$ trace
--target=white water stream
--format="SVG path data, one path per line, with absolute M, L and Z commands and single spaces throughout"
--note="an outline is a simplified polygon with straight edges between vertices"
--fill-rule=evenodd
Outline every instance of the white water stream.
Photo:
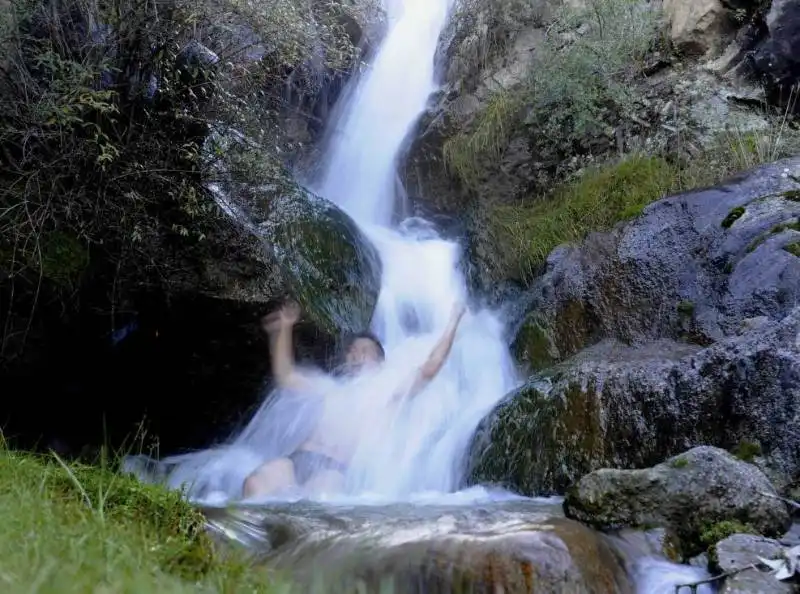
M 501 321 L 493 311 L 472 309 L 461 323 L 450 359 L 431 385 L 413 401 L 387 414 L 387 401 L 393 387 L 421 363 L 445 328 L 455 302 L 467 299 L 466 283 L 459 267 L 460 245 L 441 239 L 425 221 L 411 220 L 392 226 L 398 191 L 396 158 L 436 86 L 433 61 L 439 36 L 448 16 L 452 0 L 387 0 L 389 30 L 375 59 L 350 90 L 349 103 L 339 109 L 325 163 L 325 174 L 314 189 L 347 212 L 377 247 L 383 265 L 382 286 L 372 325 L 388 354 L 384 370 L 356 384 L 331 382 L 333 395 L 342 401 L 335 411 L 343 432 L 358 435 L 358 445 L 347 475 L 346 494 L 334 500 L 365 505 L 394 501 L 466 504 L 507 496 L 479 488 L 458 492 L 466 449 L 479 422 L 519 381 L 507 346 Z M 226 446 L 163 461 L 173 469 L 168 481 L 175 486 L 190 483 L 195 498 L 223 500 L 240 496 L 243 479 L 265 459 L 288 454 L 298 444 L 298 435 L 308 429 L 307 408 L 279 395 L 266 401 L 245 429 Z M 652 563 L 641 581 L 647 592 L 665 592 L 695 569 Z

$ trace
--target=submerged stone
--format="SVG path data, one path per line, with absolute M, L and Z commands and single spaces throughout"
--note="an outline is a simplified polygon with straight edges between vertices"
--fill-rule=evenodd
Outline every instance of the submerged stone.
M 525 501 L 468 505 L 323 506 L 299 503 L 260 507 L 254 506 L 206 510 L 211 528 L 219 534 L 236 535 L 242 542 L 258 553 L 271 570 L 290 572 L 299 591 L 313 591 L 313 584 L 324 584 L 327 591 L 347 591 L 409 593 L 467 592 L 544 593 L 607 593 L 632 594 L 634 590 L 619 553 L 604 536 L 563 517 L 557 506 Z

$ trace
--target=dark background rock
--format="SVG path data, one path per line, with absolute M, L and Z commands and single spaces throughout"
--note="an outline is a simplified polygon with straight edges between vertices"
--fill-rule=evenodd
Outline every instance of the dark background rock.
M 769 11 L 766 16 L 767 38 L 750 54 L 756 74 L 764 81 L 772 101 L 793 111 L 797 110 L 796 90 L 792 90 L 800 81 L 800 2 L 796 0 L 772 0 Z

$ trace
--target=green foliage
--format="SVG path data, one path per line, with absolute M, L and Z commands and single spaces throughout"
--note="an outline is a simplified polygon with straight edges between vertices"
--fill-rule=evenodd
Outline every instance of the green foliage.
M 681 301 L 677 306 L 677 311 L 681 314 L 688 316 L 693 316 L 695 308 L 694 302 L 686 300 L 687 301 Z
M 730 228 L 735 222 L 745 214 L 745 208 L 740 206 L 732 209 L 721 223 L 721 226 L 726 229 Z
M 4 512 L 4 535 L 0 542 L 0 572 L 4 592 L 11 594 L 34 591 L 40 594 L 76 594 L 85 592 L 174 593 L 204 592 L 225 594 L 279 591 L 279 586 L 265 573 L 249 569 L 246 560 L 234 552 L 224 558 L 216 551 L 204 529 L 204 518 L 176 493 L 139 483 L 131 477 L 117 474 L 104 467 L 68 465 L 56 458 L 17 453 L 2 449 L 0 453 L 0 505 Z
M 448 167 L 462 182 L 472 187 L 476 186 L 485 171 L 485 162 L 494 162 L 500 158 L 513 132 L 513 124 L 523 107 L 520 97 L 515 92 L 501 91 L 494 94 L 489 100 L 486 106 L 478 115 L 469 132 L 460 134 L 446 141 L 443 147 L 443 156 Z
M 795 256 L 800 258 L 800 242 L 794 242 L 783 247 L 783 249 L 787 252 Z
M 481 173 L 507 149 L 509 131 L 523 126 L 530 131 L 529 140 L 533 154 L 546 160 L 562 158 L 568 154 L 590 150 L 586 143 L 589 138 L 605 135 L 609 128 L 631 111 L 634 98 L 631 80 L 641 74 L 644 59 L 653 44 L 658 26 L 658 12 L 652 5 L 628 0 L 589 0 L 585 9 L 563 8 L 547 31 L 547 38 L 536 51 L 536 58 L 524 82 L 516 86 L 496 91 L 467 131 L 447 141 L 443 153 L 448 166 L 468 188 L 474 188 Z
M 744 524 L 738 521 L 732 520 L 723 521 L 703 526 L 700 531 L 699 536 L 700 545 L 707 549 L 712 565 L 717 563 L 716 549 L 714 545 L 728 537 L 735 534 L 759 534 L 750 524 Z
M 688 467 L 690 461 L 686 458 L 681 457 L 677 457 L 670 461 L 670 465 L 672 468 L 679 469 Z
M 345 0 L 307 3 L 290 0 L 161 0 L 154 2 L 119 0 L 97 3 L 86 0 L 13 0 L 0 25 L 0 96 L 0 290 L 5 333 L 0 343 L 6 361 L 31 326 L 29 318 L 43 302 L 60 302 L 65 312 L 78 308 L 87 286 L 107 300 L 96 307 L 113 312 L 130 292 L 150 287 L 166 293 L 196 279 L 204 264 L 220 254 L 252 249 L 252 238 L 235 231 L 205 187 L 224 171 L 227 180 L 285 187 L 291 183 L 283 162 L 296 148 L 280 131 L 280 115 L 286 107 L 286 83 L 290 72 L 294 97 L 310 97 L 336 72 L 350 69 L 359 57 L 347 30 L 352 5 Z M 254 141 L 231 145 L 227 151 L 209 154 L 208 133 L 218 128 L 234 128 Z M 322 74 L 305 66 L 310 56 L 322 56 Z
M 759 443 L 742 440 L 732 449 L 732 454 L 739 459 L 748 463 L 752 463 L 756 457 L 762 456 L 762 449 Z
M 633 156 L 615 164 L 586 171 L 578 180 L 556 189 L 552 196 L 540 198 L 527 205 L 497 207 L 491 214 L 490 224 L 500 244 L 499 253 L 506 258 L 506 264 L 514 274 L 521 278 L 528 278 L 538 270 L 552 249 L 561 244 L 581 240 L 588 232 L 608 229 L 620 220 L 633 216 L 649 203 L 664 196 L 670 189 L 675 175 L 673 167 L 663 159 L 655 157 Z

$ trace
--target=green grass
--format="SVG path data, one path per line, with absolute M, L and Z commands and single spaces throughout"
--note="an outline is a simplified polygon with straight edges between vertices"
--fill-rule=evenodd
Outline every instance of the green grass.
M 715 185 L 739 172 L 795 154 L 800 150 L 800 134 L 789 129 L 785 119 L 777 119 L 772 127 L 758 132 L 727 131 L 720 133 L 708 149 L 691 160 L 668 159 L 658 156 L 633 155 L 586 170 L 580 178 L 566 182 L 547 194 L 521 204 L 497 206 L 490 211 L 487 222 L 496 241 L 500 267 L 511 277 L 526 280 L 539 272 L 551 250 L 561 244 L 579 242 L 590 232 L 609 230 L 615 223 L 637 217 L 648 204 L 669 194 Z M 720 224 L 726 229 L 744 214 L 744 208 L 739 207 L 732 210 Z M 799 228 L 795 221 L 775 228 L 772 233 Z M 761 238 L 752 245 L 753 249 L 765 238 Z M 786 199 L 796 199 L 791 192 Z
M 674 167 L 661 158 L 655 157 L 635 156 L 614 164 L 589 170 L 580 179 L 556 189 L 552 195 L 518 206 L 498 206 L 491 214 L 490 224 L 494 227 L 494 234 L 505 244 L 499 252 L 507 257 L 512 274 L 525 278 L 536 272 L 551 251 L 560 244 L 582 240 L 588 232 L 607 230 L 617 222 L 638 216 L 646 205 L 666 195 L 672 186 L 675 176 Z
M 263 570 L 252 568 L 233 551 L 223 559 L 203 530 L 203 517 L 175 492 L 140 483 L 132 477 L 119 475 L 100 467 L 62 464 L 56 457 L 43 457 L 0 449 L 0 513 L 3 519 L 0 541 L 0 589 L 4 594 L 165 593 L 203 592 L 232 594 L 276 591 L 280 589 Z

